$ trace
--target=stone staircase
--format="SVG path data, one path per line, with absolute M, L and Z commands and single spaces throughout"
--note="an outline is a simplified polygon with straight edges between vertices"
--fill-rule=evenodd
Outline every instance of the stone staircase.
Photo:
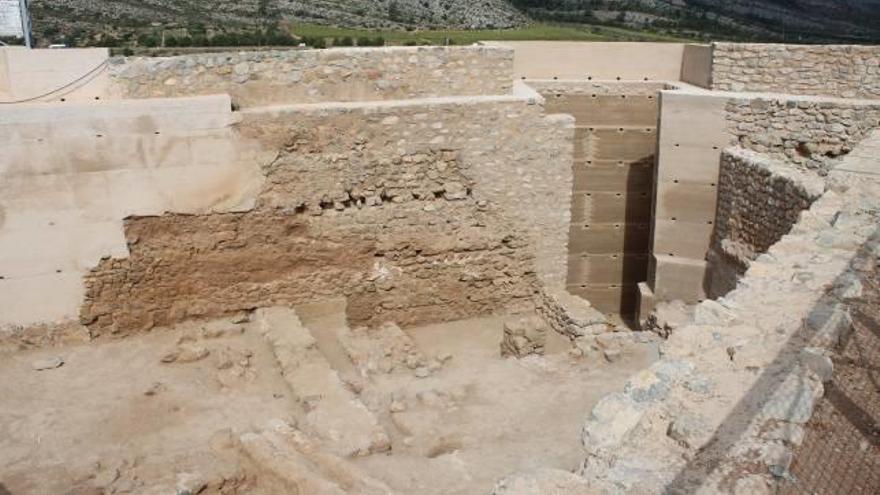
M 257 465 L 264 478 L 269 478 L 272 490 L 278 492 L 308 495 L 340 495 L 347 494 L 382 495 L 394 493 L 385 484 L 372 478 L 347 460 L 327 452 L 301 431 L 280 420 L 271 422 L 266 428 L 258 432 L 245 434 L 240 437 L 240 448 L 243 454 Z
M 258 309 L 255 314 L 255 320 L 261 333 L 271 345 L 282 374 L 297 401 L 302 407 L 301 429 L 316 439 L 333 454 L 344 457 L 361 456 L 389 450 L 391 446 L 389 436 L 374 415 L 343 380 L 338 372 L 320 349 L 314 336 L 303 324 L 293 309 L 280 307 Z

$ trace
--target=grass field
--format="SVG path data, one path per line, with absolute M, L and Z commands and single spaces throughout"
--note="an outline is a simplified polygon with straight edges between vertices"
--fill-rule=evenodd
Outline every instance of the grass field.
M 592 25 L 576 25 L 534 24 L 523 28 L 491 30 L 421 30 L 415 31 L 355 29 L 309 24 L 294 24 L 290 29 L 294 36 L 316 38 L 337 38 L 350 37 L 354 39 L 362 37 L 374 38 L 380 36 L 389 44 L 397 45 L 404 44 L 445 44 L 447 39 L 453 44 L 469 44 L 480 41 L 547 40 L 592 41 L 690 41 L 685 39 L 642 31 L 638 31 L 612 27 Z

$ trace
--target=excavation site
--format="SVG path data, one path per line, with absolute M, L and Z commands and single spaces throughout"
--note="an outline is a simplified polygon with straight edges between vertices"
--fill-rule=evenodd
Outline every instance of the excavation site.
M 559 495 L 684 493 L 781 494 L 880 494 L 880 46 L 794 44 L 500 41 L 458 46 L 262 50 L 152 57 L 112 56 L 106 48 L 0 50 L 0 495 L 40 494 Z

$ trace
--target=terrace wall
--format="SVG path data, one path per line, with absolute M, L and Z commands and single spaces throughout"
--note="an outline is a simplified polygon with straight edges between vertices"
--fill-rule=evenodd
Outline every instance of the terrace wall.
M 242 108 L 285 103 L 305 103 L 335 101 L 368 101 L 453 96 L 510 94 L 512 87 L 513 52 L 509 49 L 474 46 L 470 47 L 413 47 L 347 48 L 323 50 L 295 50 L 199 54 L 160 58 L 113 58 L 109 73 L 115 96 L 124 98 L 172 97 L 227 93 L 231 95 L 234 103 Z
M 819 95 L 852 98 L 880 98 L 880 47 L 859 45 L 800 45 L 778 44 L 714 43 L 713 51 L 712 89 L 727 91 L 769 92 L 808 95 Z

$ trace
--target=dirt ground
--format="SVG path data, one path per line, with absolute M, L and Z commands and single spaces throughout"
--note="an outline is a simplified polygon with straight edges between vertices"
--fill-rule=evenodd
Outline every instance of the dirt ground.
M 66 493 L 289 493 L 289 486 L 279 481 L 272 457 L 283 458 L 284 446 L 275 445 L 267 460 L 241 447 L 243 435 L 264 431 L 270 424 L 296 425 L 304 420 L 305 408 L 281 373 L 273 350 L 254 323 L 220 320 L 204 323 L 189 323 L 118 341 L 16 353 L 3 356 L 0 371 L 0 494 Z M 636 344 L 614 364 L 570 356 L 562 338 L 548 346 L 548 355 L 517 360 L 500 358 L 501 318 L 481 318 L 405 330 L 422 354 L 442 357 L 445 364 L 427 377 L 409 371 L 365 376 L 359 374 L 335 337 L 345 326 L 343 308 L 334 303 L 297 308 L 297 313 L 316 340 L 318 349 L 384 428 L 391 440 L 390 451 L 340 461 L 356 472 L 364 472 L 397 494 L 488 494 L 496 480 L 518 470 L 539 467 L 575 468 L 583 458 L 580 436 L 585 416 L 600 397 L 621 386 L 633 372 L 647 366 L 658 356 L 654 344 Z M 304 449 L 314 459 L 315 450 Z

